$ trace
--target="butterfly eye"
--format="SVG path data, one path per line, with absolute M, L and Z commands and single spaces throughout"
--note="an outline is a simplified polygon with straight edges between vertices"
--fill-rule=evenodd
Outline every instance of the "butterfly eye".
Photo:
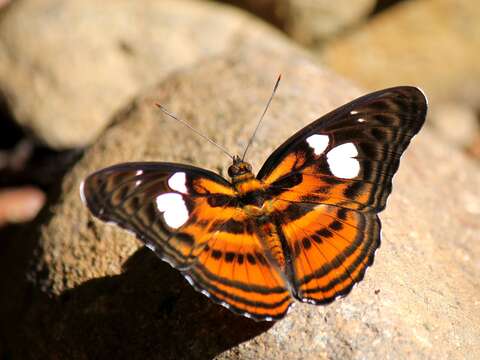
M 245 162 L 240 162 L 231 165 L 228 170 L 228 175 L 233 178 L 233 177 L 241 175 L 248 173 L 252 171 L 252 168 L 250 164 Z
M 228 175 L 232 178 L 238 174 L 238 167 L 235 165 L 231 165 L 228 169 Z

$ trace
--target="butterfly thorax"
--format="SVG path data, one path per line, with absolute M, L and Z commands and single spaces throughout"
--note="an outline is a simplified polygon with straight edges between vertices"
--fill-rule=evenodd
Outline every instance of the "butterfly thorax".
M 244 161 L 238 156 L 234 156 L 232 165 L 228 169 L 228 174 L 231 178 L 233 184 L 240 183 L 249 179 L 254 178 L 252 171 L 252 168 L 250 164 Z
M 231 178 L 231 182 L 237 194 L 240 206 L 254 206 L 262 209 L 265 199 L 265 184 L 261 181 L 255 178 L 252 172 L 252 168 L 250 164 L 242 160 L 236 155 L 233 160 L 233 164 L 228 168 L 228 173 Z

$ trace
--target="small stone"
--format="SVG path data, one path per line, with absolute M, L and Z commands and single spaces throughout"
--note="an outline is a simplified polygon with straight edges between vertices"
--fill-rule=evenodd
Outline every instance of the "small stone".
M 0 188 L 0 227 L 10 223 L 20 223 L 30 221 L 36 216 L 43 206 L 45 204 L 46 198 L 45 194 L 38 188 L 31 186 L 21 186 L 23 187 L 5 188 Z

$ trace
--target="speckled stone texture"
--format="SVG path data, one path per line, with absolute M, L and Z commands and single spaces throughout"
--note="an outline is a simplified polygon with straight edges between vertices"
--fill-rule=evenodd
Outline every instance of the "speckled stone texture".
M 296 130 L 328 111 L 360 95 L 361 91 L 315 64 L 295 50 L 242 48 L 227 56 L 214 58 L 173 75 L 138 98 L 115 118 L 114 124 L 88 151 L 63 182 L 63 194 L 51 209 L 51 215 L 44 218 L 36 238 L 38 255 L 31 264 L 29 302 L 19 300 L 16 311 L 23 314 L 10 336 L 13 356 L 28 358 L 57 358 L 206 359 L 475 359 L 480 357 L 480 284 L 479 201 L 480 175 L 477 167 L 426 128 L 415 139 L 403 158 L 386 211 L 382 213 L 383 241 L 374 265 L 350 295 L 326 307 L 298 304 L 285 319 L 277 323 L 259 323 L 237 316 L 194 291 L 178 272 L 159 260 L 132 236 L 116 228 L 94 220 L 80 201 L 78 187 L 81 180 L 93 170 L 122 161 L 149 160 L 186 162 L 225 173 L 230 161 L 214 147 L 159 112 L 153 104 L 159 102 L 235 153 L 241 152 L 267 99 L 277 74 L 282 73 L 284 78 L 247 159 L 258 169 L 272 150 Z

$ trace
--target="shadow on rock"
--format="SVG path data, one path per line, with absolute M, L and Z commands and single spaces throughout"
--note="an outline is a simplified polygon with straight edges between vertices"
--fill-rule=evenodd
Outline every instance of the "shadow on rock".
M 35 346 L 22 351 L 35 351 L 36 355 L 43 353 L 49 358 L 138 358 L 179 359 L 184 358 L 208 359 L 269 329 L 274 324 L 267 322 L 257 322 L 234 314 L 222 307 L 215 304 L 192 288 L 183 278 L 181 274 L 159 259 L 147 249 L 140 249 L 125 263 L 125 270 L 121 275 L 91 280 L 63 294 L 58 298 L 37 302 L 30 310 L 27 321 L 24 325 L 25 341 Z M 34 354 L 22 354 L 29 358 Z

